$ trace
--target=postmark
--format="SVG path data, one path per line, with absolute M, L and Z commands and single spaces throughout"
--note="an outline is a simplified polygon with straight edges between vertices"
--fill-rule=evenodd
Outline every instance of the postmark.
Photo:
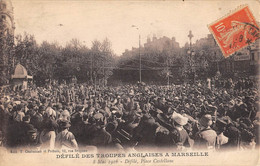
M 260 38 L 260 30 L 258 25 L 248 6 L 246 5 L 242 7 L 241 7 L 235 11 L 207 26 L 213 35 L 221 50 L 224 56 L 227 57 L 233 54 L 237 51 L 249 45 L 254 42 L 258 39 Z

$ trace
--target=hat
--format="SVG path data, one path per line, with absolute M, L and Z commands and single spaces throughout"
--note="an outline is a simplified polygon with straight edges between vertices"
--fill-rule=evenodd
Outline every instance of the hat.
M 104 127 L 107 121 L 106 122 L 106 117 L 102 116 L 104 115 L 100 113 L 96 113 L 95 115 L 94 113 L 93 120 L 94 120 L 93 123 L 96 123 L 97 127 Z
M 70 114 L 68 110 L 65 110 L 61 112 L 61 115 L 65 117 L 66 115 L 66 117 L 70 117 Z
M 83 105 L 77 105 L 76 107 L 76 111 L 83 111 L 84 107 Z
M 28 128 L 27 133 L 37 133 L 37 129 L 32 125 L 28 125 L 27 128 L 28 126 L 27 130 Z
M 245 125 L 250 126 L 252 125 L 252 121 L 248 118 L 242 117 L 244 118 L 240 118 L 240 123 L 244 123 Z
M 159 113 L 158 112 L 157 117 L 159 124 L 160 124 L 165 127 L 168 128 L 172 128 L 172 125 L 169 123 L 167 118 L 165 114 L 161 113 Z
M 46 115 L 47 113 L 48 117 L 53 116 L 51 117 L 56 117 L 56 112 L 50 107 L 49 106 L 46 110 Z
M 243 103 L 238 106 L 243 109 L 247 108 L 247 104 Z
M 59 124 L 61 128 L 66 129 L 64 128 L 69 128 L 71 126 L 70 121 L 66 120 L 63 120 L 62 122 L 61 120 Z
M 27 131 L 29 133 L 37 133 L 37 129 L 36 128 L 32 128 Z
M 134 90 L 132 88 L 129 93 L 130 96 L 134 96 Z
M 12 102 L 17 105 L 21 104 L 21 101 L 19 101 L 15 100 L 17 101 Z
M 31 119 L 30 115 L 27 115 L 22 118 L 24 122 L 25 121 L 29 121 Z
M 156 110 L 157 114 L 164 113 L 159 109 L 157 108 Z
M 187 103 L 184 105 L 186 106 L 184 107 L 189 109 L 190 107 L 191 106 Z
M 100 121 L 98 120 L 103 121 L 104 116 L 102 116 L 104 115 L 100 113 L 96 113 L 93 117 L 94 119 Z
M 39 107 L 39 111 L 44 111 L 46 109 L 44 105 L 42 105 Z
M 210 114 L 207 114 L 203 115 L 199 121 L 202 126 L 206 127 L 211 126 L 213 122 L 212 121 L 212 116 Z
M 188 118 L 183 116 L 182 115 L 175 112 L 172 114 L 172 119 L 177 123 L 182 126 L 186 125 L 188 121 Z
M 103 109 L 99 109 L 98 112 L 102 114 L 104 116 L 109 117 L 107 112 Z
M 208 107 L 210 111 L 216 111 L 217 109 L 217 107 L 212 105 L 209 105 Z
M 229 103 L 232 107 L 235 105 L 235 101 L 234 100 L 230 100 Z
M 248 127 L 245 123 L 241 122 L 240 124 L 240 128 L 244 129 L 248 129 Z
M 242 141 L 249 142 L 253 141 L 251 140 L 254 139 L 254 137 L 255 137 L 253 133 L 248 130 L 242 130 L 241 135 L 241 137 Z
M 15 106 L 15 111 L 21 111 L 23 107 L 22 108 L 22 104 L 18 104 L 20 105 Z
M 114 122 L 109 122 L 106 126 L 106 131 L 110 132 L 110 133 L 115 131 L 116 130 L 118 126 L 118 122 L 116 121 L 112 121 Z
M 227 122 L 220 118 L 217 118 L 216 124 L 218 127 L 222 127 L 222 128 L 226 126 L 227 124 Z

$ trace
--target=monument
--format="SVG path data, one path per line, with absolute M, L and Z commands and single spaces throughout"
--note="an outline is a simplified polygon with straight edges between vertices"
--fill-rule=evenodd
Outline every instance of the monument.
M 28 75 L 27 71 L 24 66 L 20 65 L 22 64 L 17 64 L 14 72 L 14 75 L 11 76 L 12 80 L 12 82 L 15 88 L 23 89 L 27 89 L 28 80 L 32 80 L 33 77 L 29 75 Z

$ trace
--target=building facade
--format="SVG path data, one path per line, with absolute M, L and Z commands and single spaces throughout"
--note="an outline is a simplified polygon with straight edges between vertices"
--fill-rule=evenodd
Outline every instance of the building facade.
M 260 42 L 259 38 L 255 43 L 250 44 L 250 46 L 244 48 L 238 51 L 235 54 L 225 59 L 219 47 L 215 41 L 213 36 L 210 33 L 207 37 L 199 40 L 195 43 L 195 48 L 196 46 L 198 50 L 208 49 L 207 52 L 209 59 L 208 59 L 210 67 L 210 72 L 208 73 L 212 76 L 219 71 L 223 76 L 230 77 L 256 76 L 260 73 L 258 73 L 260 62 Z
M 161 37 L 162 38 L 157 38 L 155 35 L 152 39 L 149 37 L 148 36 L 147 41 L 148 42 L 144 43 L 144 47 L 147 48 L 151 48 L 155 49 L 159 51 L 163 51 L 165 49 L 170 48 L 175 49 L 179 49 L 180 47 L 178 42 L 176 42 L 175 37 L 169 38 L 165 36 Z
M 9 0 L 0 0 L 0 84 L 7 84 L 9 81 L 12 69 L 14 66 L 13 61 L 14 57 L 13 53 L 14 39 L 14 29 L 15 31 L 14 16 L 12 2 Z

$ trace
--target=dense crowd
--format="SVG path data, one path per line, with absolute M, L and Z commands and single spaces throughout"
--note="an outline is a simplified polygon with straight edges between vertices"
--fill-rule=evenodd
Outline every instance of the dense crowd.
M 237 149 L 253 149 L 259 145 L 259 127 L 260 123 L 259 104 L 259 94 L 257 81 L 242 78 L 235 81 L 231 79 L 226 80 L 212 78 L 211 80 L 197 81 L 193 84 L 162 86 L 146 85 L 142 83 L 113 87 L 96 87 L 83 84 L 62 84 L 54 83 L 41 87 L 32 86 L 26 90 L 16 90 L 7 88 L 1 92 L 0 113 L 0 130 L 1 146 L 5 148 L 14 148 L 23 147 L 33 149 L 87 149 L 95 148 L 99 150 L 104 148 L 121 152 L 129 150 L 143 150 L 147 148 L 164 148 L 184 151 L 190 149 L 210 149 L 214 150 Z

